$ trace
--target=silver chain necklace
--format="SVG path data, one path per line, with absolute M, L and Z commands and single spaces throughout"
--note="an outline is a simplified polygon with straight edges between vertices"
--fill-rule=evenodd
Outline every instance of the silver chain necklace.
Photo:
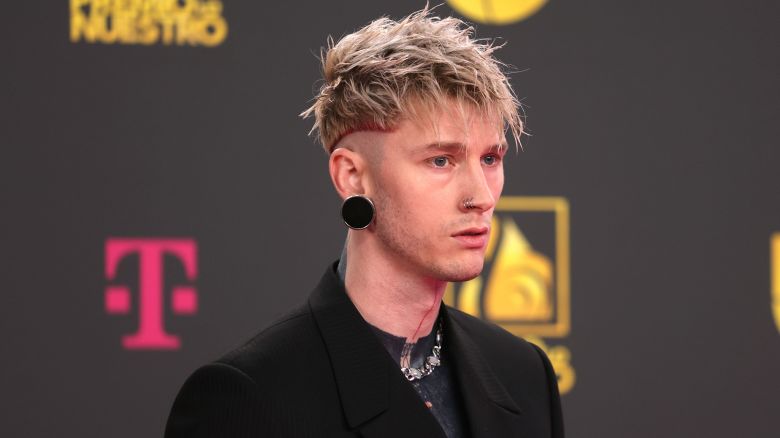
M 421 368 L 409 367 L 401 367 L 402 372 L 408 381 L 419 380 L 431 374 L 441 363 L 442 333 L 442 324 L 440 320 L 437 325 L 436 338 L 436 342 L 432 350 L 432 354 L 426 358 L 425 362 Z

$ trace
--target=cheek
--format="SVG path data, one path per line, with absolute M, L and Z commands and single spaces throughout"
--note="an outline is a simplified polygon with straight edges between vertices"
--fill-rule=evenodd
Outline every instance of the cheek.
M 496 197 L 496 200 L 502 191 L 504 183 L 504 179 L 503 168 L 498 168 L 496 172 L 488 177 L 488 182 L 490 189 L 495 197 Z
M 409 240 L 427 240 L 431 237 L 438 234 L 441 227 L 443 206 L 441 197 L 433 196 L 431 191 L 414 191 L 409 186 L 383 191 L 378 207 L 382 209 L 385 220 L 385 225 L 396 233 L 403 233 Z
M 388 202 L 403 211 L 397 213 L 406 214 L 418 211 L 434 204 L 437 199 L 433 194 L 436 188 L 431 182 L 423 179 L 418 172 L 414 172 L 413 169 L 395 169 L 395 171 L 389 171 L 383 172 L 381 180 L 376 181 L 378 184 L 377 189 Z

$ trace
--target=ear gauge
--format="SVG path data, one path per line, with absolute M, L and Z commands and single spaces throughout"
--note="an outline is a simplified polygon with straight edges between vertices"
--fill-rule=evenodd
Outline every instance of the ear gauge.
M 343 203 L 341 209 L 341 215 L 346 225 L 351 229 L 360 230 L 367 228 L 373 220 L 375 215 L 375 208 L 373 203 L 369 198 L 362 195 L 354 195 L 346 198 Z

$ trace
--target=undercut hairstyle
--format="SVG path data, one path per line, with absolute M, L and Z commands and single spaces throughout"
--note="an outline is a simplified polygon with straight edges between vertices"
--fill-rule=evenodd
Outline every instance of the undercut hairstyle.
M 315 120 L 309 135 L 316 133 L 320 142 L 327 152 L 331 152 L 342 138 L 350 133 L 365 130 L 392 131 L 403 118 L 419 116 L 420 110 L 433 114 L 432 110 L 443 108 L 447 100 L 454 99 L 462 107 L 465 102 L 474 106 L 482 116 L 501 118 L 503 130 L 510 130 L 517 146 L 524 128 L 519 112 L 520 105 L 504 71 L 507 66 L 492 55 L 500 46 L 491 41 L 474 39 L 474 28 L 456 18 L 441 18 L 430 15 L 428 6 L 398 21 L 381 18 L 336 42 L 329 36 L 327 47 L 320 50 L 324 81 L 312 105 L 299 116 L 306 118 L 313 115 Z

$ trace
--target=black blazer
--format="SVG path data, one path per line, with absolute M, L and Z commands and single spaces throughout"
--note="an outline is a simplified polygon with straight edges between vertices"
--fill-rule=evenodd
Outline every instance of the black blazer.
M 333 265 L 326 272 L 306 303 L 261 332 L 247 343 L 215 362 L 199 368 L 187 379 L 174 402 L 165 433 L 165 438 L 220 437 L 393 437 L 445 438 L 443 430 L 348 297 Z M 493 325 L 443 305 L 443 360 L 449 360 L 459 387 L 472 437 L 484 438 L 511 437 L 535 438 L 564 436 L 561 409 L 555 374 L 545 354 L 537 347 Z

